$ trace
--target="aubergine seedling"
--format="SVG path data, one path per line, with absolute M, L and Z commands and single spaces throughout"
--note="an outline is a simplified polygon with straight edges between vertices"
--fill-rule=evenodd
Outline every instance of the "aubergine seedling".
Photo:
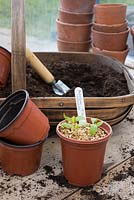
M 100 138 L 101 133 L 100 135 L 101 131 L 103 136 L 104 131 L 99 128 L 103 123 L 104 122 L 96 118 L 91 118 L 91 122 L 87 122 L 82 124 L 79 122 L 81 121 L 85 118 L 81 116 L 74 116 L 70 117 L 65 114 L 64 113 L 64 117 L 65 121 L 61 124 L 62 131 L 64 131 L 65 135 L 69 134 L 75 136 L 75 139 L 79 134 L 82 138 L 82 133 L 84 138 L 85 132 L 88 138 L 90 138 L 96 137 L 96 136 L 98 133 Z

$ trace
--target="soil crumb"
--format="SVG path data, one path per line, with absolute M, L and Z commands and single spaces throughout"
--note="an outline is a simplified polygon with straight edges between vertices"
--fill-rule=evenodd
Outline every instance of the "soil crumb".
M 47 174 L 54 173 L 53 168 L 50 166 L 47 165 L 42 168 L 45 169 L 46 173 Z
M 70 184 L 68 182 L 64 177 L 63 174 L 58 174 L 60 175 L 50 175 L 47 177 L 49 180 L 53 180 L 53 182 L 57 183 L 60 187 L 73 188 L 77 188 L 77 187 Z
M 89 186 L 90 187 L 86 187 L 81 190 L 80 194 L 83 196 L 88 196 L 89 199 L 94 200 L 112 200 L 112 198 L 113 196 L 106 194 L 100 194 L 96 191 L 91 189 L 93 188 Z

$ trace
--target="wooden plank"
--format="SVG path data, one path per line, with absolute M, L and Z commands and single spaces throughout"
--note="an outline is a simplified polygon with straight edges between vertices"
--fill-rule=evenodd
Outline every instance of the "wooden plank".
M 124 109 L 119 111 L 117 108 L 117 111 L 115 107 L 115 109 L 104 109 L 90 110 L 86 110 L 86 115 L 92 117 L 96 117 L 108 122 L 110 125 L 114 125 L 123 120 L 128 114 L 131 111 L 132 107 L 131 105 L 130 107 L 126 108 L 122 108 Z M 41 109 L 43 113 L 45 113 L 46 117 L 47 115 L 49 119 L 51 125 L 56 125 L 59 121 L 63 120 L 63 113 L 65 113 L 69 116 L 76 115 L 76 110 L 74 109 L 68 110 L 70 109 Z
M 11 66 L 12 84 L 12 91 L 13 91 L 24 88 L 25 90 L 26 86 L 26 65 L 25 50 L 26 46 L 25 35 L 25 0 L 13 0 L 11 1 L 12 15 L 11 13 L 12 19 L 11 17 L 12 23 L 12 47 Z
M 86 109 L 86 116 L 95 117 L 100 118 L 104 120 L 108 120 L 116 118 L 120 116 L 124 113 L 125 113 L 127 109 L 125 106 L 124 108 L 120 108 L 106 109 Z M 47 117 L 48 115 L 50 120 L 54 120 L 58 119 L 61 120 L 63 119 L 63 115 L 64 113 L 69 116 L 74 116 L 72 115 L 76 116 L 77 114 L 75 107 L 74 109 L 40 109 L 47 115 Z
M 123 107 L 127 106 L 132 105 L 134 104 L 134 94 L 130 94 L 128 95 L 121 96 L 115 97 L 84 97 L 85 103 L 86 108 L 110 108 L 119 107 Z M 73 97 L 37 97 L 32 98 L 32 99 L 39 108 L 74 108 L 76 107 L 75 98 Z
M 133 107 L 134 106 L 129 106 L 131 107 L 127 107 L 129 108 L 125 111 L 127 112 L 124 112 L 121 116 L 114 118 L 116 119 L 110 119 L 106 121 L 111 125 L 115 125 L 124 120 L 132 109 Z

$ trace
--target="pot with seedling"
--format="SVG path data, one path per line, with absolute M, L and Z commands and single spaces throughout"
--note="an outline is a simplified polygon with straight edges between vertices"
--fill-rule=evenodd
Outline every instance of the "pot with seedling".
M 81 88 L 75 88 L 75 92 L 77 111 L 78 116 L 76 118 L 75 116 L 69 117 L 64 114 L 64 120 L 60 122 L 57 126 L 56 130 L 59 137 L 60 137 L 62 150 L 63 170 L 65 178 L 67 179 L 69 183 L 78 186 L 85 186 L 93 184 L 97 182 L 101 177 L 106 145 L 108 140 L 112 133 L 112 129 L 109 124 L 99 119 L 90 117 L 86 117 L 82 90 Z

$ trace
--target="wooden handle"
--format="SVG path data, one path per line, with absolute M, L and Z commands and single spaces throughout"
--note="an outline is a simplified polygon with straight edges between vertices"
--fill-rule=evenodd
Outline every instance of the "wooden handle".
M 12 27 L 11 48 L 12 52 L 11 57 L 11 72 L 12 88 L 12 92 L 13 92 L 20 89 L 26 89 L 26 64 L 25 51 L 26 47 L 25 28 L 25 0 L 17 1 L 19 0 L 12 0 L 11 3 L 12 12 L 11 13 Z
M 131 33 L 134 38 L 134 26 L 132 26 L 131 29 Z
M 34 53 L 31 52 L 30 49 L 26 48 L 26 59 L 27 61 L 39 75 L 45 82 L 50 84 L 54 81 L 54 77 L 49 71 L 41 62 L 34 54 Z

